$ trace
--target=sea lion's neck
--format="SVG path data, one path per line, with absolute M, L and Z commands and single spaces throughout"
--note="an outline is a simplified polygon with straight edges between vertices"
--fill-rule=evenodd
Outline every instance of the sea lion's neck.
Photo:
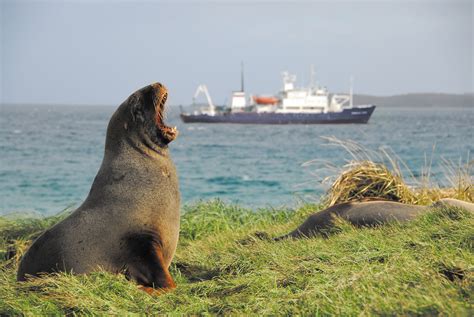
M 117 133 L 117 130 L 112 130 L 108 133 L 105 146 L 104 161 L 118 159 L 124 155 L 127 157 L 132 156 L 145 156 L 151 159 L 157 159 L 168 156 L 168 146 L 159 145 L 152 141 L 148 135 L 135 131 L 119 131 L 121 133 Z M 124 125 L 125 130 L 127 130 L 127 125 Z M 122 134 L 125 132 L 125 135 Z
M 145 136 L 137 137 L 133 135 L 121 139 L 118 144 L 106 144 L 103 161 L 101 166 L 101 170 L 103 169 L 112 174 L 122 174 L 125 172 L 137 169 L 136 173 L 145 170 L 147 175 L 153 174 L 154 171 L 158 172 L 158 166 L 163 163 L 169 161 L 169 152 L 167 147 L 163 148 L 151 143 L 151 140 Z
M 108 138 L 102 163 L 98 173 L 94 180 L 89 194 L 81 209 L 86 209 L 91 205 L 97 206 L 102 204 L 110 206 L 119 205 L 140 205 L 148 199 L 147 194 L 151 195 L 156 188 L 156 184 L 161 182 L 163 175 L 163 167 L 168 166 L 174 169 L 168 155 L 168 149 L 164 148 L 158 152 L 137 139 L 132 139 L 122 138 L 122 142 L 116 143 L 112 143 L 113 139 Z M 144 196 L 139 196 L 132 194 L 138 187 Z M 111 201 L 103 201 L 103 197 L 107 197 Z
M 140 155 L 144 155 L 150 158 L 153 158 L 157 156 L 168 156 L 168 150 L 166 145 L 157 144 L 147 135 L 143 126 L 145 124 L 138 125 L 134 122 L 130 122 L 128 116 L 129 116 L 128 111 L 121 109 L 123 104 L 114 114 L 109 123 L 107 130 L 105 148 L 104 161 L 114 159 L 123 155 L 129 156 L 134 154 L 133 151 L 137 152 Z

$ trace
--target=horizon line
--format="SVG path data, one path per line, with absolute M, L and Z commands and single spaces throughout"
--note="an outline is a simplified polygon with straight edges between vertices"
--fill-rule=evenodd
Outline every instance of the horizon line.
M 14 102 L 0 102 L 0 106 L 11 106 L 15 105 L 22 106 L 95 106 L 116 106 L 115 104 L 107 103 L 64 103 L 36 102 L 26 102 L 16 101 Z M 474 92 L 455 93 L 439 92 L 411 92 L 409 93 L 403 93 L 391 95 L 378 95 L 368 94 L 362 93 L 354 94 L 354 96 L 359 96 L 379 98 L 389 98 L 406 96 L 415 95 L 438 95 L 458 97 L 465 96 L 469 96 L 474 97 Z M 186 106 L 191 105 L 191 103 L 186 104 L 169 104 L 168 107 L 173 107 Z M 340 93 L 334 93 L 337 94 L 342 94 Z

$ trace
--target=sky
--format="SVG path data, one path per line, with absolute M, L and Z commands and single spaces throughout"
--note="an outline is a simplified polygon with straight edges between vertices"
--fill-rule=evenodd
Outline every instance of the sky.
M 240 64 L 244 63 L 246 92 L 257 94 L 270 94 L 282 89 L 281 72 L 286 70 L 296 74 L 300 86 L 308 85 L 310 64 L 314 64 L 317 81 L 333 92 L 343 92 L 349 90 L 349 77 L 354 76 L 354 93 L 378 95 L 391 95 L 418 92 L 473 93 L 473 1 L 410 1 L 404 0 L 392 1 L 200 1 L 19 1 L 1 0 L 0 99 L 3 103 L 89 104 L 118 104 L 135 90 L 157 80 L 168 86 L 170 104 L 190 104 L 198 84 L 206 84 L 215 103 L 222 104 L 228 101 L 231 92 L 240 88 Z

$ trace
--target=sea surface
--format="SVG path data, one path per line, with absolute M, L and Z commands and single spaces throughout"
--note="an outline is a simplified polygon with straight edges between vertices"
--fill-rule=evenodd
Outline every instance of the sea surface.
M 416 177 L 429 171 L 431 181 L 444 185 L 448 184 L 446 177 L 446 161 L 463 164 L 472 159 L 474 147 L 474 107 L 458 108 L 441 107 L 412 109 L 404 108 L 385 108 L 381 106 L 376 109 L 368 125 L 234 125 L 184 124 L 180 122 L 177 107 L 170 107 L 167 118 L 168 125 L 177 125 L 181 135 L 170 145 L 172 157 L 178 169 L 183 204 L 191 204 L 197 201 L 217 198 L 257 209 L 261 207 L 294 207 L 304 201 L 316 201 L 331 183 L 321 183 L 321 179 L 337 172 L 332 169 L 320 169 L 329 166 L 336 168 L 343 166 L 352 157 L 344 148 L 334 144 L 325 137 L 333 137 L 339 140 L 357 142 L 369 151 L 388 151 L 399 158 Z M 89 106 L 3 105 L 0 110 L 0 215 L 15 212 L 33 212 L 48 215 L 79 205 L 87 195 L 102 160 L 107 123 L 115 108 L 111 106 Z

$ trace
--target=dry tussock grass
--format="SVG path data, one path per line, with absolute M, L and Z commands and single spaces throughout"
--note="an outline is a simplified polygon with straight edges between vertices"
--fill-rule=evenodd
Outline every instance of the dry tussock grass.
M 413 191 L 406 185 L 401 177 L 392 173 L 385 165 L 376 163 L 369 161 L 362 161 L 358 162 L 351 162 L 345 166 L 345 170 L 340 174 L 331 186 L 327 196 L 326 201 L 330 206 L 349 201 L 358 201 L 370 199 L 375 199 L 388 200 L 412 204 L 417 203 L 417 198 Z
M 461 160 L 457 163 L 444 159 L 441 166 L 448 185 L 443 187 L 431 180 L 432 155 L 429 163 L 425 156 L 425 165 L 422 169 L 421 176 L 417 178 L 404 161 L 392 151 L 382 147 L 377 151 L 372 151 L 353 141 L 343 141 L 333 137 L 324 137 L 330 144 L 340 146 L 350 155 L 351 159 L 342 167 L 334 165 L 330 162 L 315 160 L 305 163 L 305 166 L 316 165 L 316 176 L 320 170 L 329 171 L 329 176 L 323 178 L 322 182 L 331 184 L 324 201 L 329 206 L 345 202 L 377 199 L 394 201 L 411 204 L 419 204 L 426 205 L 443 198 L 454 198 L 466 201 L 473 202 L 474 198 L 473 176 L 471 171 L 474 161 L 467 158 L 466 163 Z

